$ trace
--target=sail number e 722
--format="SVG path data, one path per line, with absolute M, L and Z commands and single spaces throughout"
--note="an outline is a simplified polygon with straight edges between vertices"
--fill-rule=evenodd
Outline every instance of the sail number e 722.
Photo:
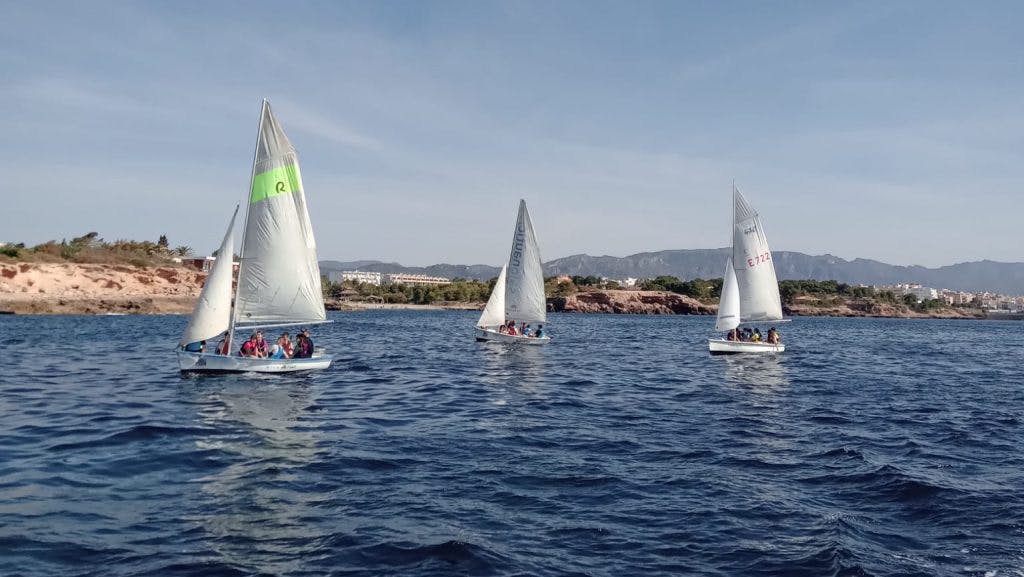
M 751 258 L 747 258 L 748 267 L 751 268 L 755 266 L 764 262 L 768 262 L 771 258 L 770 252 L 766 252 L 757 255 Z

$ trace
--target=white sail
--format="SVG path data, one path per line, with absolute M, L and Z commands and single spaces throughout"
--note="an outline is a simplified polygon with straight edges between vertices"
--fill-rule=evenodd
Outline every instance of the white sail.
M 718 331 L 729 331 L 736 328 L 740 323 L 740 295 L 732 259 L 727 259 L 726 265 L 715 328 Z
M 271 110 L 269 104 L 264 100 L 253 172 L 248 211 L 242 249 L 235 314 L 236 322 L 259 324 L 290 322 L 318 322 L 326 319 L 315 242 L 304 195 L 296 152 Z
M 506 266 L 503 266 L 500 272 L 488 301 L 478 321 L 477 326 L 482 327 L 496 327 L 504 324 L 506 280 Z
M 512 250 L 508 261 L 504 313 L 505 319 L 529 323 L 546 323 L 546 302 L 541 258 L 535 235 L 525 201 L 521 199 L 513 240 Z
M 213 265 L 201 292 L 196 306 L 180 342 L 180 345 L 212 339 L 226 331 L 229 327 L 231 306 L 234 250 L 233 231 L 238 209 L 237 205 L 217 254 L 217 258 Z
M 742 322 L 759 322 L 779 320 L 783 318 L 777 280 L 769 247 L 758 215 L 734 186 L 734 215 L 733 262 L 740 299 L 740 318 Z

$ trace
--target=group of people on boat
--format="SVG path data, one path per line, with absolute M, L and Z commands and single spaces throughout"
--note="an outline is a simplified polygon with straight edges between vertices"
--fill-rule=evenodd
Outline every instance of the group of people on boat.
M 752 329 L 747 326 L 741 329 L 737 328 L 729 331 L 726 338 L 729 341 L 754 342 L 756 343 L 763 342 L 770 344 L 777 344 L 781 343 L 781 338 L 779 333 L 774 326 L 769 329 L 765 338 L 763 338 L 759 329 L 757 328 Z
M 258 330 L 249 337 L 241 346 L 237 354 L 242 357 L 271 359 L 312 358 L 315 346 L 307 328 L 297 333 L 295 343 L 292 343 L 289 332 L 283 332 L 272 345 L 268 343 L 262 330 Z M 216 354 L 227 356 L 231 354 L 231 341 L 230 336 L 226 331 L 215 350 Z M 206 351 L 206 340 L 187 344 L 184 348 L 185 351 L 202 353 Z
M 508 320 L 505 324 L 500 326 L 498 330 L 499 334 L 506 334 L 514 336 L 518 335 L 526 337 L 543 338 L 544 336 L 543 325 L 538 325 L 536 329 L 532 329 L 531 325 L 523 322 L 518 329 L 517 329 L 515 320 Z

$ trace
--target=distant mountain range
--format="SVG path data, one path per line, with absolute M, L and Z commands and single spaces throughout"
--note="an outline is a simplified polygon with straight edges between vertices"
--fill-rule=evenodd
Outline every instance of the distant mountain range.
M 931 287 L 974 292 L 985 291 L 1016 295 L 1024 294 L 1024 263 L 1004 263 L 985 260 L 934 268 L 915 266 L 898 266 L 867 259 L 847 260 L 830 255 L 813 256 L 797 252 L 780 251 L 772 253 L 779 280 L 801 279 L 834 280 L 845 283 L 874 285 L 901 283 L 917 283 Z M 597 276 L 617 279 L 632 278 L 651 278 L 661 275 L 671 275 L 685 280 L 695 278 L 721 278 L 730 248 L 709 249 L 670 250 L 636 254 L 624 257 L 577 255 L 560 258 L 543 264 L 546 276 L 564 275 Z M 342 270 L 359 270 L 377 272 L 398 272 L 455 278 L 486 280 L 497 276 L 500 268 L 486 265 L 457 265 L 441 264 L 424 267 L 405 267 L 397 263 L 385 263 L 378 261 L 356 261 L 352 262 L 320 261 L 322 272 Z

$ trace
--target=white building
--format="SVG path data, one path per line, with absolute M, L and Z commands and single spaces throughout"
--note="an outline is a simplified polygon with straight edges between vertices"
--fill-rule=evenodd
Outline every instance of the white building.
M 919 302 L 926 300 L 938 299 L 938 291 L 933 288 L 917 286 L 917 287 L 907 289 L 905 294 L 910 294 L 915 296 Z
M 353 271 L 331 271 L 328 275 L 328 279 L 332 282 L 338 283 L 348 281 L 354 281 L 361 284 L 368 284 L 376 286 L 380 286 L 383 282 L 383 274 L 379 272 Z
M 450 284 L 450 279 L 442 277 L 433 277 L 425 275 L 400 273 L 385 274 L 383 281 L 386 284 L 418 285 L 439 285 Z

